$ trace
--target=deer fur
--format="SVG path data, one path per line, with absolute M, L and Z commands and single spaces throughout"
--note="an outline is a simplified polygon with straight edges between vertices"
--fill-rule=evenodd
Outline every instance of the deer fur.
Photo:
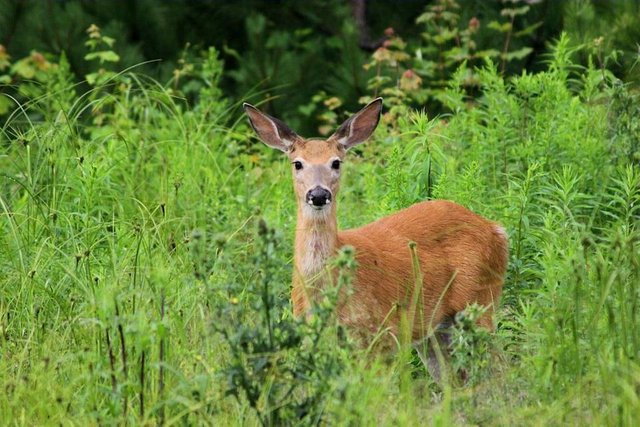
M 292 162 L 294 188 L 298 203 L 292 293 L 293 313 L 299 317 L 309 312 L 325 287 L 333 283 L 333 272 L 327 268 L 328 262 L 341 247 L 348 245 L 354 247 L 357 266 L 351 292 L 346 294 L 337 307 L 339 322 L 358 330 L 373 333 L 385 329 L 398 335 L 400 321 L 399 308 L 414 291 L 416 281 L 410 243 L 414 241 L 422 280 L 418 304 L 421 314 L 413 316 L 412 339 L 419 340 L 431 333 L 441 322 L 445 322 L 470 304 L 477 303 L 487 308 L 477 324 L 490 330 L 494 329 L 493 314 L 501 293 L 508 256 L 508 243 L 506 233 L 502 227 L 451 201 L 437 200 L 422 202 L 359 228 L 338 231 L 336 197 L 339 190 L 341 165 L 348 149 L 366 140 L 377 127 L 382 107 L 382 101 L 379 97 L 349 119 L 329 139 L 306 139 L 299 136 L 279 120 L 265 114 L 248 104 L 243 105 L 253 128 L 264 143 L 285 153 Z

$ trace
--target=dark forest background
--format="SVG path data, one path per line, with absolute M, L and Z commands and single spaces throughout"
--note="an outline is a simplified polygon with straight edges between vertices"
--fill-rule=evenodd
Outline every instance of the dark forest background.
M 308 132 L 314 132 L 322 122 L 332 121 L 315 105 L 323 101 L 330 106 L 334 96 L 349 109 L 355 110 L 361 97 L 379 93 L 385 83 L 371 79 L 385 75 L 397 81 L 405 70 L 415 71 L 421 88 L 438 88 L 438 80 L 446 80 L 464 60 L 474 67 L 488 57 L 500 63 L 501 72 L 507 75 L 542 69 L 549 45 L 565 31 L 574 46 L 593 44 L 595 49 L 617 52 L 606 66 L 625 81 L 637 79 L 640 66 L 636 66 L 640 39 L 640 1 L 556 0 L 434 0 L 430 1 L 406 0 L 383 1 L 377 0 L 277 0 L 198 1 L 180 0 L 1 0 L 0 5 L 0 43 L 12 61 L 29 56 L 35 51 L 55 58 L 64 53 L 79 82 L 98 67 L 108 66 L 115 70 L 133 67 L 163 83 L 170 81 L 184 64 L 201 60 L 201 53 L 212 45 L 218 50 L 226 66 L 221 86 L 226 96 L 233 100 L 267 101 L 264 108 Z M 105 64 L 85 60 L 87 29 L 91 24 L 98 25 L 103 35 L 116 39 L 112 48 L 119 56 L 117 63 Z M 391 44 L 391 49 L 406 55 L 380 69 L 380 60 L 366 69 L 376 51 L 389 39 L 401 41 Z M 433 92 L 426 92 L 412 97 L 414 107 L 426 106 L 432 114 L 446 111 Z M 583 58 L 573 58 L 586 65 L 588 55 L 582 50 Z

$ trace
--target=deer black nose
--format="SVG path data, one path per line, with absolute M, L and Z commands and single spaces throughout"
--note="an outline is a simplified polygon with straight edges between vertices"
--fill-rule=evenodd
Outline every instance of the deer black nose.
M 312 189 L 307 193 L 306 198 L 307 203 L 317 207 L 326 205 L 331 202 L 331 191 L 319 186 Z

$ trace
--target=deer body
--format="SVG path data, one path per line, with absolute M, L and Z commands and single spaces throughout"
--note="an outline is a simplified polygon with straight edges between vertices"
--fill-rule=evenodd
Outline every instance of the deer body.
M 381 109 L 381 99 L 377 99 L 346 122 L 327 140 L 301 138 L 279 121 L 246 104 L 245 109 L 255 130 L 264 142 L 287 153 L 293 165 L 294 187 L 298 200 L 298 210 L 295 243 L 292 301 L 295 316 L 301 316 L 311 309 L 322 289 L 334 283 L 333 273 L 327 267 L 327 263 L 345 244 L 354 247 L 357 266 L 351 290 L 341 298 L 337 309 L 340 322 L 362 332 L 374 333 L 385 329 L 397 335 L 400 321 L 399 308 L 411 298 L 416 288 L 416 281 L 410 243 L 414 242 L 422 283 L 418 287 L 417 307 L 421 312 L 414 316 L 412 336 L 415 341 L 425 337 L 439 324 L 475 302 L 488 308 L 478 322 L 483 327 L 493 330 L 493 309 L 499 300 L 508 258 L 506 234 L 500 226 L 450 201 L 429 201 L 420 203 L 356 229 L 337 231 L 335 196 L 339 189 L 340 165 L 348 148 L 367 139 L 376 127 Z
M 452 202 L 446 201 L 423 202 L 359 228 L 337 232 L 335 225 L 321 229 L 301 227 L 297 228 L 294 282 L 292 297 L 295 315 L 301 315 L 311 308 L 314 293 L 324 283 L 309 286 L 314 277 L 321 276 L 327 261 L 341 247 L 348 245 L 354 247 L 358 266 L 352 292 L 347 303 L 340 306 L 338 315 L 342 323 L 362 328 L 373 333 L 383 327 L 389 328 L 392 333 L 397 333 L 398 318 L 397 305 L 413 293 L 415 282 L 414 271 L 409 242 L 415 242 L 423 284 L 420 307 L 424 316 L 416 316 L 412 338 L 419 339 L 445 319 L 451 317 L 471 303 L 476 302 L 489 308 L 481 320 L 481 326 L 492 329 L 492 308 L 499 300 L 507 257 L 506 236 L 501 227 Z

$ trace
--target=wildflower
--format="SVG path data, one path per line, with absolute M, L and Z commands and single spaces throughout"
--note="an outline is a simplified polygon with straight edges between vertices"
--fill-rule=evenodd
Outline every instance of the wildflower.
M 337 97 L 330 97 L 324 101 L 324 105 L 330 110 L 334 110 L 338 108 L 342 105 L 342 101 Z
M 97 25 L 93 24 L 91 24 L 89 28 L 86 31 L 90 38 L 95 39 L 101 38 L 100 37 L 100 29 Z
M 408 68 L 402 75 L 400 81 L 400 88 L 404 91 L 413 91 L 419 89 L 421 85 L 422 80 L 415 72 Z
M 468 27 L 471 32 L 474 32 L 478 30 L 480 26 L 480 22 L 477 17 L 473 16 L 469 21 Z
M 388 49 L 384 47 L 380 47 L 375 51 L 373 55 L 373 59 L 378 62 L 383 62 L 392 60 L 391 59 L 391 55 L 389 49 Z

